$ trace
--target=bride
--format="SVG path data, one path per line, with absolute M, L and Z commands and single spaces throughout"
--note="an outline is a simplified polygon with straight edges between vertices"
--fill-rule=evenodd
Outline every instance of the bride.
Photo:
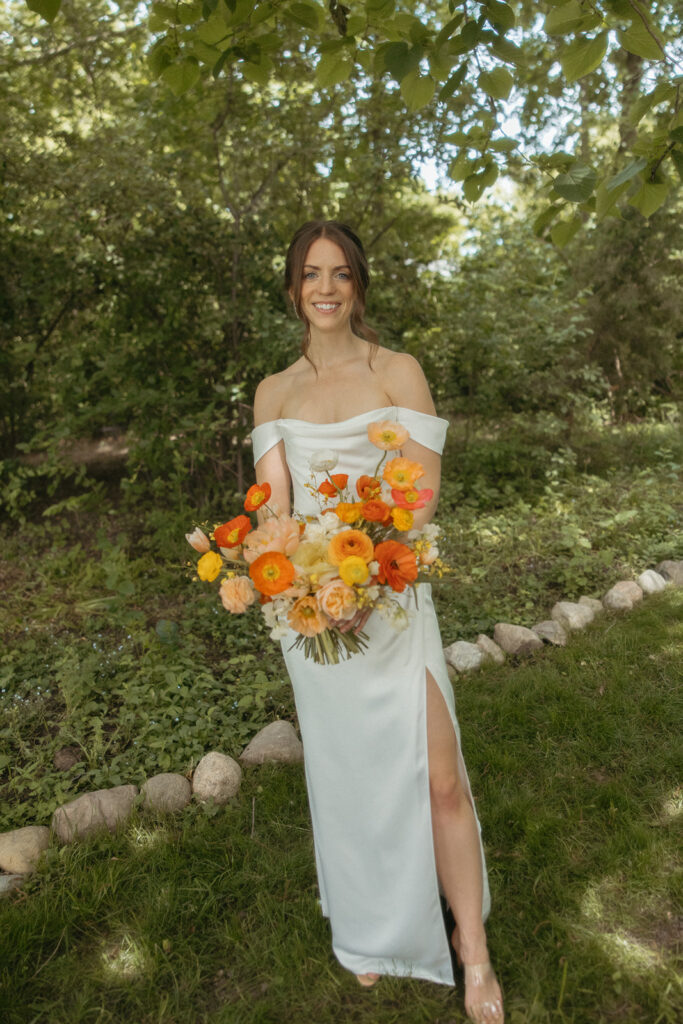
M 418 605 L 408 589 L 402 596 L 411 625 L 397 634 L 376 614 L 351 623 L 369 634 L 368 650 L 338 665 L 317 665 L 289 646 L 295 634 L 283 640 L 283 652 L 292 681 L 305 752 L 305 766 L 322 909 L 329 918 L 335 955 L 368 988 L 384 974 L 420 977 L 453 985 L 449 941 L 464 972 L 466 1012 L 472 1021 L 499 1024 L 504 1020 L 501 991 L 489 959 L 484 924 L 490 906 L 480 829 L 459 744 L 459 730 L 429 586 L 420 583 Z M 285 287 L 305 331 L 301 357 L 285 370 L 263 379 L 255 393 L 253 447 L 257 482 L 270 482 L 273 502 L 288 513 L 294 488 L 294 510 L 306 514 L 318 511 L 307 488 L 309 456 L 319 448 L 338 450 L 338 469 L 358 476 L 377 454 L 368 443 L 367 426 L 374 421 L 398 420 L 411 434 L 398 454 L 421 463 L 425 471 L 419 486 L 433 490 L 432 500 L 414 515 L 417 529 L 431 520 L 438 500 L 441 452 L 448 423 L 437 417 L 425 376 L 413 356 L 383 348 L 363 318 L 369 275 L 362 244 L 350 227 L 334 221 L 312 221 L 299 228 L 287 252 Z M 445 930 L 440 898 L 444 896 L 456 922 L 449 937 Z

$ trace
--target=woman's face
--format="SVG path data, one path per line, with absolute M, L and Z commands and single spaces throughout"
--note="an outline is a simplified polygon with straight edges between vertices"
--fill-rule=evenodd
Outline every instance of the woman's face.
M 337 330 L 349 322 L 354 305 L 354 285 L 344 252 L 338 244 L 322 236 L 312 243 L 307 253 L 302 275 L 300 304 L 302 312 L 312 327 L 324 331 Z

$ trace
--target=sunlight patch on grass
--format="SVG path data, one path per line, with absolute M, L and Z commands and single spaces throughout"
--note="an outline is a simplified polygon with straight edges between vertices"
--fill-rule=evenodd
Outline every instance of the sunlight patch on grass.
M 129 979 L 140 977 L 146 973 L 147 967 L 147 958 L 140 942 L 125 933 L 121 938 L 114 940 L 108 939 L 100 954 L 100 960 L 105 969 L 105 974 L 116 979 L 124 978 Z
M 679 817 L 683 811 L 683 786 L 678 785 L 667 796 L 662 803 L 661 818 L 667 820 L 671 820 Z
M 613 932 L 607 932 L 596 936 L 598 942 L 616 965 L 622 969 L 635 974 L 647 970 L 653 970 L 661 965 L 661 959 L 654 951 L 631 935 L 620 930 Z
M 164 828 L 157 828 L 153 829 L 141 826 L 134 826 L 128 830 L 128 835 L 129 845 L 135 850 L 142 848 L 148 849 L 164 843 L 168 842 L 168 831 Z

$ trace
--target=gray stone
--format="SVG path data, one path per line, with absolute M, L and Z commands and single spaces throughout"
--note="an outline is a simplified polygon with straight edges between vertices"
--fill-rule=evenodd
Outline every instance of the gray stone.
M 663 590 L 667 587 L 667 582 L 663 576 L 654 570 L 649 569 L 644 571 L 637 579 L 637 583 L 645 594 L 652 594 Z
M 202 802 L 211 799 L 218 804 L 225 804 L 238 792 L 242 778 L 242 771 L 240 766 L 233 758 L 213 750 L 202 757 L 195 770 L 192 782 L 193 795 Z
M 565 646 L 567 642 L 567 635 L 560 623 L 554 620 L 546 620 L 533 626 L 532 631 L 538 635 L 540 639 L 555 645 Z
M 683 561 L 664 560 L 655 567 L 657 572 L 676 586 L 683 586 Z
M 457 673 L 454 667 L 450 663 L 446 662 L 446 665 L 449 681 L 453 684 L 457 678 Z
M 604 612 L 604 608 L 601 601 L 597 599 L 586 596 L 581 596 L 578 603 L 591 609 L 594 613 L 596 615 Z
M 556 602 L 551 611 L 551 618 L 560 624 L 564 630 L 568 632 L 581 629 L 594 620 L 594 612 L 590 606 L 585 603 L 577 603 L 566 601 Z
M 498 664 L 503 664 L 505 660 L 505 654 L 498 644 L 484 634 L 478 634 L 476 644 L 482 652 L 485 661 L 492 661 Z
M 102 829 L 114 831 L 119 824 L 127 819 L 133 809 L 138 790 L 135 785 L 123 785 L 116 787 L 89 792 L 58 808 L 53 814 L 51 824 L 53 830 L 61 842 L 70 842 Z
M 624 580 L 617 583 L 604 595 L 603 600 L 604 607 L 613 610 L 629 610 L 638 602 L 643 599 L 643 592 L 641 588 L 635 581 L 629 580 Z
M 143 797 L 143 808 L 165 812 L 173 812 L 181 810 L 190 802 L 192 793 L 191 782 L 184 776 L 177 773 L 160 773 L 148 779 L 141 787 L 141 793 Z
M 466 672 L 478 669 L 482 665 L 483 654 L 480 648 L 475 644 L 464 641 L 456 641 L 443 651 L 447 662 L 451 664 L 458 672 Z
M 7 894 L 16 889 L 21 885 L 25 878 L 25 874 L 0 874 L 0 896 Z
M 28 826 L 0 834 L 0 869 L 9 873 L 29 873 L 34 871 L 41 853 L 49 846 L 49 828 L 45 826 Z
M 512 655 L 521 655 L 528 654 L 543 647 L 543 643 L 533 631 L 525 627 L 506 623 L 497 623 L 494 628 L 494 640 L 505 653 Z
M 240 755 L 240 760 L 247 765 L 254 765 L 269 762 L 300 763 L 304 758 L 303 746 L 292 724 L 285 720 L 277 720 L 268 724 L 255 735 Z

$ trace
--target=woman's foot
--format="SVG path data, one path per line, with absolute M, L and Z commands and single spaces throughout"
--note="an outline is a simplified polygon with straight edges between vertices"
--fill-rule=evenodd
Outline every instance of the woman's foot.
M 357 974 L 356 977 L 360 985 L 366 988 L 371 988 L 377 983 L 380 977 L 378 973 L 371 972 L 364 974 Z
M 451 938 L 458 962 L 464 971 L 465 989 L 465 1009 L 469 1019 L 478 1024 L 503 1024 L 504 1015 L 501 990 L 494 971 L 488 958 L 478 963 L 463 962 L 460 950 L 460 940 L 457 924 Z

